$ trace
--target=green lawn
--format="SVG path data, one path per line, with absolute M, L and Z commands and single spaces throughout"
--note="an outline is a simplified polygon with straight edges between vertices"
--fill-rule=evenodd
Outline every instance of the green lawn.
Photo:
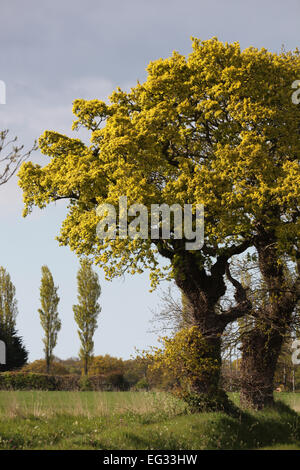
M 300 394 L 277 394 L 280 401 L 275 409 L 259 412 L 241 412 L 240 416 L 232 417 L 223 413 L 197 414 L 188 414 L 182 402 L 165 393 L 121 392 L 2 392 L 0 394 L 0 449 L 177 449 L 300 449 Z M 237 396 L 231 396 L 236 402 Z

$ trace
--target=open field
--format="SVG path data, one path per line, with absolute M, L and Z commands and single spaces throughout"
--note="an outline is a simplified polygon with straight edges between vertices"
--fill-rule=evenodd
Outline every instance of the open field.
M 241 412 L 239 416 L 233 417 L 222 413 L 200 414 L 189 414 L 182 402 L 165 393 L 138 392 L 8 392 L 0 391 L 0 449 L 188 449 L 300 449 L 300 394 L 285 393 L 277 394 L 280 401 L 275 409 L 259 412 Z M 237 403 L 237 395 L 231 395 L 232 399 Z

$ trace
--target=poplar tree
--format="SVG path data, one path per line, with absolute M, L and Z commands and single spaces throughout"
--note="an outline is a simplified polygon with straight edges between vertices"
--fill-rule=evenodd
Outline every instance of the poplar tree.
M 91 261 L 84 259 L 80 263 L 80 268 L 77 275 L 78 291 L 78 304 L 73 306 L 74 316 L 76 322 L 78 326 L 78 334 L 81 342 L 80 357 L 83 362 L 84 368 L 84 375 L 88 375 L 88 369 L 92 358 L 94 346 L 93 338 L 97 325 L 97 318 L 101 310 L 101 308 L 97 301 L 101 293 L 101 288 L 99 282 L 98 275 L 93 271 Z
M 16 319 L 18 312 L 16 296 L 16 290 L 9 274 L 4 267 L 0 267 L 0 341 L 4 342 L 5 354 L 5 364 L 0 364 L 0 372 L 21 368 L 27 361 L 28 353 L 23 343 L 22 338 L 17 335 L 16 326 Z
M 40 316 L 40 320 L 46 336 L 43 338 L 47 373 L 50 373 L 51 364 L 53 357 L 53 351 L 57 343 L 57 335 L 61 327 L 61 322 L 59 318 L 57 309 L 60 298 L 57 294 L 58 288 L 54 284 L 53 276 L 47 266 L 42 266 L 42 275 L 40 291 L 40 295 L 41 307 L 38 311 Z
M 0 322 L 2 326 L 6 330 L 7 334 L 12 333 L 16 326 L 16 317 L 18 312 L 17 305 L 16 295 L 16 291 L 15 287 L 12 282 L 9 274 L 4 267 L 0 267 Z

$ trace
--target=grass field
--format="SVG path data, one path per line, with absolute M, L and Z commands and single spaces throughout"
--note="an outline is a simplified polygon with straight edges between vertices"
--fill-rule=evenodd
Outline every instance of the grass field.
M 300 449 L 300 394 L 279 393 L 276 398 L 280 398 L 275 409 L 267 410 L 263 412 L 241 412 L 236 418 L 222 413 L 189 414 L 182 402 L 165 393 L 141 392 L 12 392 L 0 391 L 0 449 L 177 449 Z M 230 396 L 237 403 L 237 395 Z

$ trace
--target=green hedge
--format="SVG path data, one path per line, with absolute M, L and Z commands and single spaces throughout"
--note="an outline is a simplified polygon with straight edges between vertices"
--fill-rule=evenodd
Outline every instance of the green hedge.
M 0 390 L 37 390 L 60 391 L 72 391 L 89 390 L 96 391 L 119 390 L 127 390 L 127 385 L 124 381 L 123 377 L 116 376 L 116 374 L 112 374 L 105 376 L 98 375 L 98 376 L 81 377 L 77 375 L 63 375 L 65 376 L 51 375 L 28 372 L 4 372 L 0 374 Z
M 5 390 L 26 390 L 30 389 L 39 390 L 55 390 L 56 388 L 55 378 L 54 376 L 32 373 L 6 372 L 0 373 L 0 389 Z

